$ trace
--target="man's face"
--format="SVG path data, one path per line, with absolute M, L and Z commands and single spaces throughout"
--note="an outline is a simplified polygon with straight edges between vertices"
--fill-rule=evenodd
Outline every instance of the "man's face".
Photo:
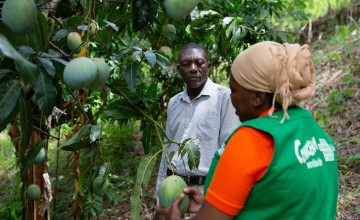
M 187 85 L 187 87 L 192 88 L 197 88 L 204 84 L 206 82 L 210 65 L 206 56 L 203 50 L 195 48 L 191 48 L 184 50 L 180 55 L 179 60 L 178 69 L 184 81 Z

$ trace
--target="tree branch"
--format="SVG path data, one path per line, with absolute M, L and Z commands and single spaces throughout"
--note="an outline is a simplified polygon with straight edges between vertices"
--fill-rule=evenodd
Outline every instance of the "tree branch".
M 60 53 L 64 58 L 69 59 L 72 57 L 66 53 L 61 49 L 54 44 L 50 41 L 49 40 L 49 45 L 56 51 Z

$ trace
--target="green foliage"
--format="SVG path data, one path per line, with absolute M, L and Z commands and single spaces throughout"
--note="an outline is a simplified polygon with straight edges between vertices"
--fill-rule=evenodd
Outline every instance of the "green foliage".
M 68 208 L 81 196 L 84 201 L 84 212 L 82 217 L 98 216 L 104 212 L 104 202 L 117 203 L 125 196 L 135 182 L 131 198 L 135 205 L 131 215 L 137 219 L 141 210 L 142 191 L 147 185 L 157 157 L 163 149 L 164 131 L 163 124 L 166 117 L 166 104 L 171 96 L 183 90 L 183 83 L 176 69 L 176 56 L 183 45 L 189 42 L 195 42 L 203 44 L 207 50 L 212 67 L 210 75 L 214 82 L 223 83 L 227 80 L 231 63 L 237 54 L 248 46 L 259 41 L 270 40 L 281 42 L 295 39 L 294 34 L 283 30 L 280 21 L 283 17 L 298 17 L 307 18 L 305 1 L 271 1 L 259 0 L 238 2 L 218 0 L 212 1 L 208 0 L 200 1 L 195 9 L 184 18 L 175 20 L 167 15 L 164 1 L 156 0 L 108 1 L 61 1 L 57 7 L 53 7 L 54 1 L 36 0 L 37 14 L 35 23 L 30 31 L 24 36 L 15 36 L 6 24 L 0 22 L 0 112 L 0 131 L 15 120 L 19 121 L 22 133 L 19 153 L 21 165 L 21 173 L 24 174 L 39 149 L 49 143 L 48 162 L 55 167 L 55 155 L 58 155 L 60 175 L 51 179 L 57 187 L 57 206 L 53 211 L 58 218 L 67 218 Z M 78 89 L 72 90 L 63 81 L 64 68 L 71 60 L 82 56 L 103 58 L 110 67 L 110 75 L 105 85 L 96 90 Z M 109 164 L 107 174 L 109 186 L 102 198 L 94 196 L 91 189 L 91 183 L 97 177 L 99 169 L 105 162 Z M 191 142 L 179 143 L 181 158 L 187 156 L 190 168 L 198 167 L 200 155 L 198 147 Z M 336 106 L 335 112 L 344 100 L 354 95 L 350 79 L 343 79 L 349 81 L 349 88 L 342 93 L 333 93 L 329 100 L 329 106 Z M 83 50 L 75 54 L 67 47 L 67 37 L 70 32 L 79 32 L 83 43 Z M 45 138 L 32 148 L 28 149 L 34 126 L 40 129 Z M 134 144 L 133 133 L 142 132 L 140 153 L 133 155 L 128 153 Z M 334 63 L 344 62 L 342 51 L 335 51 L 331 57 Z M 172 24 L 176 30 L 176 35 L 164 33 L 164 26 Z M 175 56 L 169 57 L 159 49 L 163 46 L 168 46 Z M 53 110 L 55 106 L 65 113 L 56 121 Z M 49 133 L 61 139 L 56 141 L 50 141 Z M 46 121 L 49 115 L 53 116 L 52 127 Z M 91 24 L 97 24 L 96 32 L 89 30 Z M 345 28 L 339 28 L 338 32 L 348 33 Z M 352 45 L 348 44 L 344 51 L 350 51 Z M 136 179 L 134 170 L 139 163 Z M 75 153 L 80 155 L 78 161 L 74 158 Z M 114 159 L 114 155 L 120 155 L 121 159 Z M 77 176 L 75 170 L 79 170 L 81 176 Z M 76 181 L 78 191 L 73 190 Z
M 16 70 L 20 72 L 26 81 L 30 83 L 31 85 L 35 85 L 36 81 L 37 69 L 36 65 L 35 65 L 22 56 L 18 51 L 16 51 L 4 35 L 0 34 L 0 55 L 4 56 L 13 60 L 14 60 L 15 64 Z
M 41 140 L 32 148 L 31 148 L 24 159 L 23 163 L 21 165 L 21 170 L 20 172 L 23 177 L 27 172 L 28 169 L 30 165 L 34 160 L 39 153 L 45 146 L 47 142 L 47 140 Z
M 184 150 L 187 154 L 188 161 L 188 165 L 190 169 L 191 170 L 195 168 L 198 168 L 200 161 L 200 151 L 199 146 L 192 142 L 187 142 Z
M 131 215 L 134 220 L 139 220 L 140 218 L 139 217 L 142 210 L 141 196 L 143 188 L 144 188 L 148 185 L 151 175 L 152 169 L 154 168 L 156 159 L 156 154 L 154 155 L 149 155 L 143 156 L 141 160 L 137 169 L 136 181 L 134 186 L 132 190 L 130 199 L 133 207 L 131 211 Z
M 23 153 L 27 148 L 28 144 L 29 145 L 32 134 L 33 120 L 33 114 L 29 103 L 22 94 L 19 98 L 18 101 L 20 109 L 20 127 L 22 132 L 21 141 L 21 145 L 19 151 L 19 155 L 23 155 Z
M 68 151 L 74 151 L 79 150 L 84 148 L 88 148 L 91 146 L 90 143 L 91 132 L 93 125 L 89 124 L 87 124 L 82 127 L 69 139 L 65 142 L 60 145 L 59 147 L 59 151 L 60 149 Z
M 19 173 L 16 165 L 16 161 L 14 149 L 11 142 L 7 135 L 3 132 L 4 133 L 0 133 L 0 164 L 1 168 L 0 173 L 0 186 L 3 189 L 0 193 L 1 200 L 0 205 L 0 219 L 11 219 L 18 220 L 22 219 L 21 216 L 21 203 L 20 194 L 22 183 L 20 182 Z
M 17 104 L 17 100 L 20 94 L 20 86 L 18 82 L 14 80 L 10 80 L 8 81 L 4 81 L 0 83 L 0 110 L 2 113 L 0 117 L 0 123 L 2 124 L 11 113 L 13 109 L 16 105 Z
M 102 138 L 95 141 L 99 144 L 95 147 L 82 149 L 82 158 L 80 162 L 80 166 L 81 174 L 78 180 L 79 194 L 73 193 L 74 182 L 74 178 L 66 167 L 71 166 L 72 161 L 70 158 L 74 151 L 67 151 L 59 150 L 52 143 L 50 147 L 54 149 L 49 152 L 50 155 L 58 152 L 60 155 L 59 172 L 67 175 L 64 177 L 60 176 L 59 180 L 53 179 L 52 184 L 58 188 L 55 196 L 57 202 L 56 209 L 51 209 L 54 214 L 54 219 L 62 219 L 67 218 L 73 214 L 69 212 L 68 208 L 77 196 L 81 196 L 84 203 L 82 216 L 90 218 L 94 217 L 98 217 L 110 211 L 114 211 L 115 206 L 129 198 L 129 190 L 132 188 L 135 181 L 136 169 L 140 158 L 135 157 L 131 152 L 133 148 L 135 141 L 134 133 L 138 130 L 139 126 L 134 122 L 120 125 L 116 123 L 98 124 L 97 128 L 85 126 L 89 128 L 87 131 L 96 130 L 97 136 Z M 102 196 L 93 195 L 93 180 L 99 176 L 102 176 L 108 180 L 108 185 Z M 83 131 L 73 136 L 80 138 L 80 133 L 87 137 L 92 135 Z M 67 134 L 71 129 L 64 126 L 62 133 Z M 52 168 L 55 161 L 49 161 Z

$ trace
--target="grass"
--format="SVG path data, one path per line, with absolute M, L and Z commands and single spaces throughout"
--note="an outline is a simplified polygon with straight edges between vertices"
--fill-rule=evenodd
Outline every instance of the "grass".
M 18 170 L 16 166 L 16 161 L 14 152 L 14 148 L 12 144 L 8 135 L 4 132 L 0 134 L 0 167 L 1 165 L 0 174 L 0 189 L 1 187 L 0 196 L 1 200 L 0 205 L 0 219 L 21 219 L 21 203 L 20 194 L 21 184 L 19 180 L 19 175 Z

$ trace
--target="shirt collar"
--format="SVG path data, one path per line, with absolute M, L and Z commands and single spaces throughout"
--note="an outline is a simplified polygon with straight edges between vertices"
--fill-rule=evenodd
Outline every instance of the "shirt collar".
M 210 95 L 214 92 L 213 91 L 212 85 L 215 84 L 209 79 L 211 78 L 207 78 L 207 79 L 206 83 L 204 87 L 201 91 L 199 95 L 194 99 L 198 99 L 196 98 L 203 96 L 212 96 Z M 188 96 L 186 88 L 185 88 L 180 98 L 180 99 L 186 101 L 184 100 L 190 101 L 189 96 Z

